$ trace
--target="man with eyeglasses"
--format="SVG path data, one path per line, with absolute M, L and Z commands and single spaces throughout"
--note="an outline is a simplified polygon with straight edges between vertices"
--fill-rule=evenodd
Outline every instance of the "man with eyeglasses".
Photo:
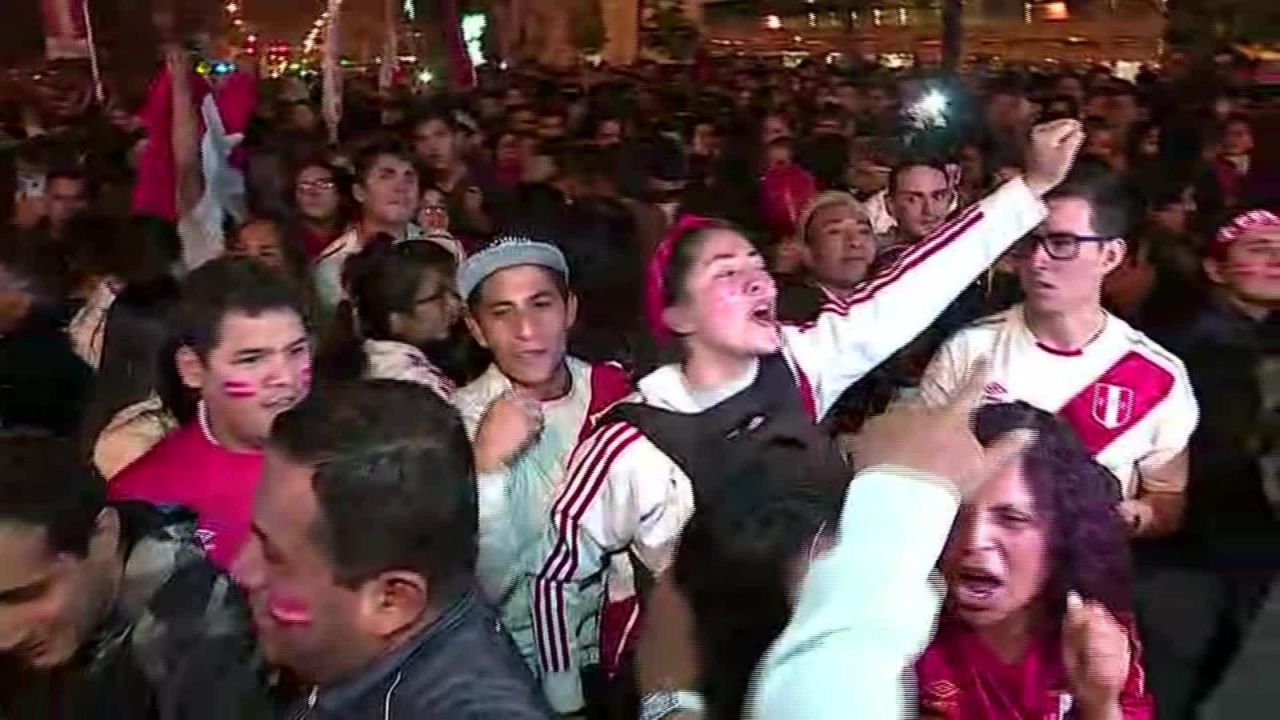
M 921 383 L 922 396 L 929 405 L 947 402 L 978 358 L 988 357 L 993 367 L 986 390 L 987 402 L 1023 401 L 1058 414 L 1075 429 L 1083 444 L 1120 480 L 1120 510 L 1135 537 L 1159 537 L 1174 532 L 1181 521 L 1187 477 L 1187 443 L 1198 421 L 1198 409 L 1183 362 L 1101 306 L 1102 279 L 1125 259 L 1124 210 L 1117 199 L 1123 197 L 1110 177 L 1071 180 L 1045 197 L 1049 210 L 1047 221 L 1010 250 L 1027 300 L 1007 311 L 976 322 L 953 336 L 934 358 Z

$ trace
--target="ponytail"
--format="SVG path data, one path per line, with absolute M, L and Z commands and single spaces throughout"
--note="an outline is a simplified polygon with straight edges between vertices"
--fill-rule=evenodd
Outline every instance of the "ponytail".
M 317 368 L 322 376 L 339 381 L 361 378 L 367 366 L 363 344 L 365 340 L 395 340 L 390 327 L 393 313 L 411 313 L 424 271 L 434 267 L 445 277 L 453 277 L 455 260 L 447 250 L 430 241 L 395 241 L 390 235 L 378 234 L 371 237 L 362 250 L 348 258 L 342 270 L 342 285 L 348 298 L 338 305 L 317 358 Z
M 364 375 L 366 360 L 363 348 L 363 338 L 358 325 L 358 314 L 354 305 L 350 300 L 344 300 L 339 303 L 331 320 L 327 332 L 323 338 L 316 359 L 317 375 L 323 379 L 333 381 L 343 381 L 356 380 Z

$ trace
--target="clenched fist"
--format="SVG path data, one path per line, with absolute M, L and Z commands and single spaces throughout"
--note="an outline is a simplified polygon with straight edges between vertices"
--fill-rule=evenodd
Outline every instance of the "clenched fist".
M 1076 592 L 1068 594 L 1068 604 L 1063 624 L 1063 659 L 1069 686 L 1086 717 L 1093 718 L 1118 717 L 1120 698 L 1128 677 L 1131 661 L 1131 647 L 1127 631 L 1115 617 L 1100 603 L 1082 600 Z
M 1043 196 L 1066 178 L 1085 139 L 1085 135 L 1082 124 L 1078 120 L 1064 119 L 1035 126 L 1031 132 L 1031 138 L 1027 153 L 1025 181 L 1030 189 L 1039 196 Z
M 494 400 L 480 421 L 473 444 L 477 472 L 488 472 L 497 470 L 510 462 L 534 441 L 543 428 L 544 419 L 541 406 L 536 400 L 525 397 L 512 390 Z

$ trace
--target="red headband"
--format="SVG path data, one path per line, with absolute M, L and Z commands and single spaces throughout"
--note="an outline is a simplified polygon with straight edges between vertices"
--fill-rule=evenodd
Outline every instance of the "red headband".
M 689 234 L 716 226 L 716 221 L 707 217 L 692 215 L 686 215 L 679 218 L 657 245 L 648 264 L 645 288 L 645 307 L 651 333 L 661 344 L 670 339 L 671 333 L 663 318 L 665 289 L 664 280 L 677 242 Z
M 1230 246 L 1244 235 L 1251 231 L 1268 228 L 1280 228 L 1280 217 L 1266 210 L 1251 210 L 1235 217 L 1232 221 L 1221 228 L 1214 237 L 1210 250 L 1210 254 L 1215 257 L 1222 257 L 1227 251 Z

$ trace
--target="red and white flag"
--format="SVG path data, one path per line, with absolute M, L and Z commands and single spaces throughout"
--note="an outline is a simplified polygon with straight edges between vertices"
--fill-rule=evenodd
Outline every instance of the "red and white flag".
M 327 5 L 328 22 L 323 56 L 322 93 L 322 116 L 328 128 L 331 142 L 337 142 L 339 125 L 342 115 L 342 80 L 340 63 L 341 49 L 340 21 L 342 0 L 328 0 Z
M 70 59 L 84 59 L 89 57 L 90 51 L 86 21 L 86 0 L 41 0 L 42 13 L 45 30 L 45 44 L 47 58 L 51 60 Z

